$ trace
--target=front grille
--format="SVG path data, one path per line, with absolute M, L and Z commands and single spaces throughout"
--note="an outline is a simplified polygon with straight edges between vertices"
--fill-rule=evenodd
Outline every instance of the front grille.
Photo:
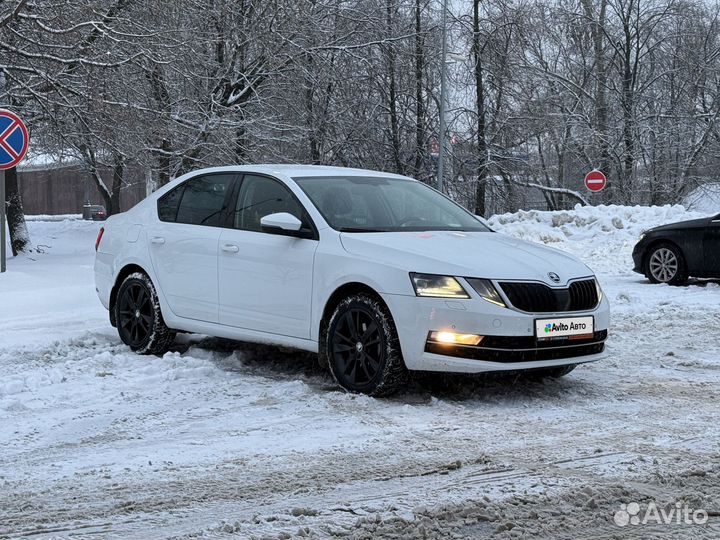
M 598 303 L 598 297 L 596 284 L 594 279 L 578 281 L 576 281 L 570 284 L 569 288 L 570 298 L 570 307 L 567 311 L 581 311 L 593 309 Z
M 603 352 L 607 335 L 607 330 L 602 330 L 594 333 L 592 337 L 580 339 L 559 338 L 551 340 L 538 340 L 532 336 L 485 336 L 480 346 L 459 346 L 427 341 L 425 351 L 431 353 L 467 359 L 491 361 L 502 363 L 523 362 L 572 358 L 596 354 Z
M 499 284 L 512 306 L 520 310 L 533 313 L 579 311 L 584 311 L 592 309 L 598 305 L 597 289 L 594 278 L 572 282 L 568 288 L 552 288 L 541 283 L 531 282 L 500 282 Z

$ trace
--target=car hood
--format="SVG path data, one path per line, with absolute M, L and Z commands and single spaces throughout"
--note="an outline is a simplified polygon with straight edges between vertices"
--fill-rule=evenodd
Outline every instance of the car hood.
M 469 232 L 434 231 L 426 232 L 344 233 L 340 235 L 343 246 L 349 253 L 404 269 L 411 272 L 442 274 L 493 279 L 534 280 L 557 286 L 575 278 L 591 276 L 593 272 L 574 257 L 561 251 L 492 232 Z M 549 273 L 556 273 L 560 278 L 559 285 L 550 279 Z
M 691 229 L 696 228 L 703 227 L 707 226 L 709 222 L 712 218 L 700 218 L 702 219 L 697 219 L 673 223 L 655 227 L 644 232 L 647 232 L 645 233 L 673 230 Z

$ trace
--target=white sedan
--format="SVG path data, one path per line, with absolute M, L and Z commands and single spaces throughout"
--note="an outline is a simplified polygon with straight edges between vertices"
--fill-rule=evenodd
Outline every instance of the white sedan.
M 429 186 L 407 177 L 364 170 L 316 166 L 260 165 L 223 167 L 195 171 L 174 180 L 125 213 L 109 217 L 97 239 L 95 273 L 97 292 L 123 342 L 139 354 L 162 354 L 170 348 L 177 332 L 192 332 L 238 340 L 267 343 L 314 351 L 345 390 L 385 396 L 403 385 L 409 370 L 478 373 L 502 370 L 528 370 L 542 376 L 563 376 L 578 364 L 602 358 L 609 324 L 609 306 L 592 271 L 569 254 L 495 233 L 473 215 Z

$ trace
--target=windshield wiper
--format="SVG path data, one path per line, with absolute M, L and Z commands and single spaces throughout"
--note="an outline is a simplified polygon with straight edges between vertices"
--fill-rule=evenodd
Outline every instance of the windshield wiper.
M 365 228 L 347 227 L 343 227 L 339 229 L 340 232 L 359 233 L 367 233 L 384 232 L 388 232 L 383 229 L 371 228 Z

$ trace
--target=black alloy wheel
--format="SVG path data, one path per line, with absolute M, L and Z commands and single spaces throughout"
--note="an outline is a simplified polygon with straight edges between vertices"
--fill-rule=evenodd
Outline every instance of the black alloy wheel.
M 134 351 L 140 354 L 163 354 L 168 351 L 174 341 L 176 333 L 165 325 L 156 291 L 152 282 L 146 274 L 139 272 L 135 272 L 126 277 L 119 288 L 115 303 L 115 318 L 119 335 L 122 341 Z
M 350 296 L 339 303 L 329 320 L 328 329 L 324 337 L 322 354 L 326 355 L 326 359 L 332 373 L 339 385 L 350 392 L 363 393 L 375 396 L 388 395 L 398 390 L 405 382 L 407 372 L 403 361 L 396 330 L 391 316 L 387 308 L 379 299 L 364 293 Z
M 123 341 L 132 348 L 139 348 L 148 338 L 152 332 L 154 324 L 151 301 L 146 287 L 140 282 L 132 282 L 125 288 L 119 300 L 118 313 L 118 327 L 123 336 Z
M 385 341 L 378 324 L 372 313 L 363 307 L 356 307 L 346 310 L 338 323 L 332 337 L 332 349 L 333 359 L 343 377 L 352 386 L 366 385 L 376 377 L 381 365 L 384 361 L 385 349 Z

